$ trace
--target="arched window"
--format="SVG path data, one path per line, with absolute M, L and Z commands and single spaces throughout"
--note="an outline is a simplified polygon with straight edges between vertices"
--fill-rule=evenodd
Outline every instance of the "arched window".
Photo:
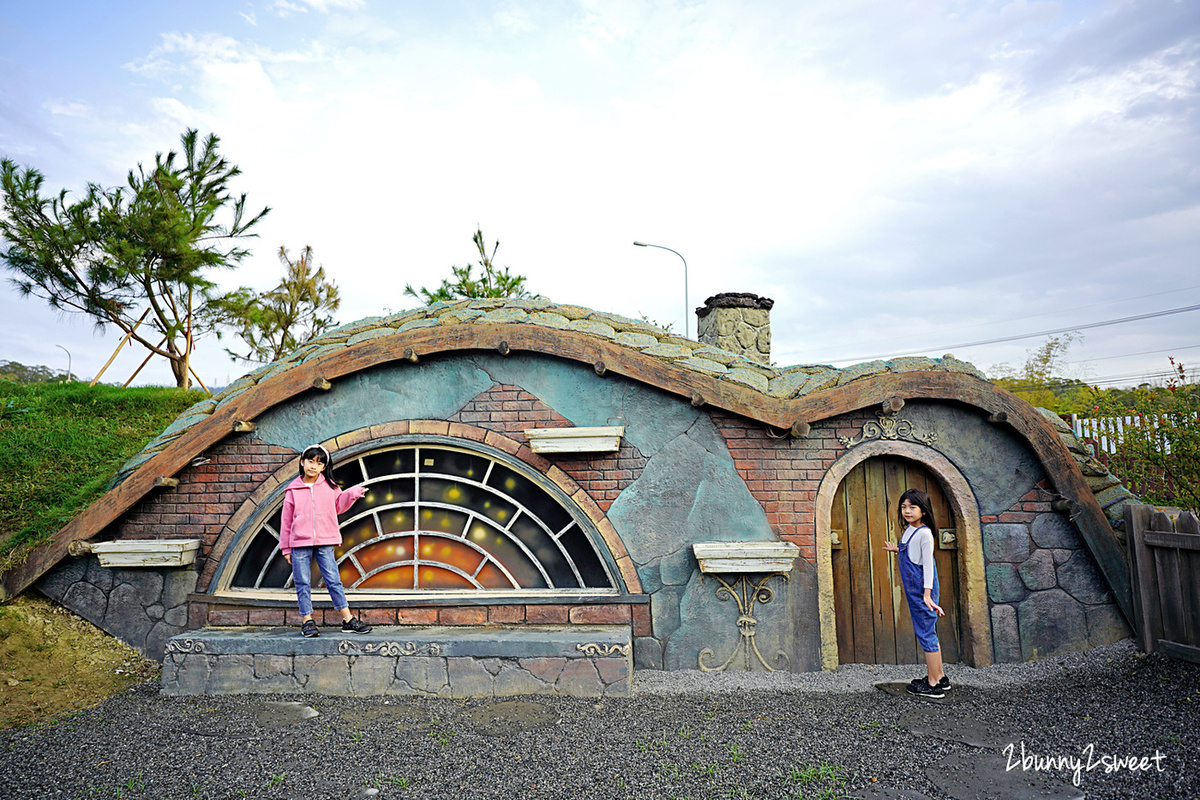
M 370 452 L 341 461 L 333 475 L 343 487 L 364 485 L 368 493 L 339 518 L 344 543 L 335 550 L 343 585 L 352 590 L 613 590 L 615 583 L 587 533 L 563 501 L 509 464 L 477 452 L 440 445 L 403 445 Z M 259 524 L 234 571 L 230 589 L 283 589 L 292 587 L 291 568 L 279 552 L 278 543 L 283 496 L 276 508 Z

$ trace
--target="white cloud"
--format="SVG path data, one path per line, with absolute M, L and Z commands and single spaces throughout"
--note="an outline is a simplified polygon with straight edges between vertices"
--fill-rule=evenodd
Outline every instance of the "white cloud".
M 306 13 L 310 8 L 324 14 L 342 10 L 352 11 L 361 9 L 365 7 L 365 0 L 299 0 L 299 4 L 284 0 L 274 0 L 269 9 L 284 17 L 289 16 L 294 13 Z
M 119 167 L 174 143 L 184 125 L 217 131 L 225 154 L 245 171 L 238 185 L 253 206 L 273 205 L 250 262 L 221 280 L 267 287 L 277 278 L 276 247 L 311 245 L 342 287 L 344 320 L 411 305 L 400 293 L 405 282 L 428 286 L 474 255 L 468 238 L 476 225 L 503 242 L 498 259 L 529 277 L 531 287 L 559 300 L 682 324 L 682 273 L 674 255 L 631 247 L 636 238 L 676 248 L 689 260 L 691 305 L 718 291 L 753 291 L 774 296 L 777 359 L 794 362 L 871 353 L 896 345 L 985 339 L 938 334 L 1030 314 L 1055 312 L 1070 325 L 1072 305 L 1147 293 L 1128 289 L 1131 280 L 1168 288 L 1200 243 L 1195 220 L 1200 179 L 1197 161 L 1197 23 L 1176 31 L 1130 17 L 1121 4 L 1088 3 L 1083 24 L 1050 3 L 963 3 L 951 15 L 939 4 L 696 2 L 485 3 L 469 12 L 375 6 L 366 15 L 363 3 L 284 2 L 274 12 L 320 11 L 282 24 L 229 28 L 184 24 L 128 68 L 135 81 L 151 86 L 139 111 L 120 118 L 132 141 L 108 156 Z M 979 353 L 981 363 L 1020 362 L 1028 341 Z M 1167 14 L 1159 3 L 1146 2 L 1141 14 Z M 113 138 L 114 120 L 93 123 Z
M 59 116 L 76 117 L 85 117 L 91 113 L 91 109 L 87 104 L 79 102 L 69 102 L 58 100 L 47 100 L 42 106 L 48 113 Z

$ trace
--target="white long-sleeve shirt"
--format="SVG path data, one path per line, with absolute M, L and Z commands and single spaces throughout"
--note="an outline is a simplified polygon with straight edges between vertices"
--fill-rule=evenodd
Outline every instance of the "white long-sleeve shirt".
M 923 588 L 932 590 L 936 571 L 934 559 L 934 541 L 932 532 L 927 526 L 916 527 L 909 525 L 901 536 L 901 543 L 907 545 L 907 553 L 910 563 L 923 567 Z

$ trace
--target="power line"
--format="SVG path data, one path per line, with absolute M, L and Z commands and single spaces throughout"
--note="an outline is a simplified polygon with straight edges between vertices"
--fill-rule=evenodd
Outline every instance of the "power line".
M 1144 355 L 1167 353 L 1173 353 L 1200 348 L 1200 344 L 1188 346 L 1167 348 L 1149 351 L 1143 351 L 1134 353 L 1082 359 L 1075 361 L 1061 362 L 1065 365 L 1082 364 L 1098 361 L 1109 360 Z
M 1173 309 L 1079 325 L 1050 330 L 998 338 L 953 344 L 939 347 L 929 347 L 898 353 L 887 353 L 836 359 L 837 362 L 862 362 L 885 358 L 893 358 L 927 353 L 940 350 L 944 352 L 954 349 L 993 344 L 1096 328 L 1200 310 L 1200 304 Z
M 1003 319 L 985 321 L 967 325 L 955 326 L 951 331 L 968 329 L 991 325 L 996 325 L 1068 312 L 1075 312 L 1123 303 L 1165 295 L 1176 295 L 1196 289 L 1200 289 L 1200 284 L 1167 291 L 1113 300 L 1081 306 L 1072 306 L 1068 308 L 1059 308 L 1040 313 Z M 862 342 L 851 342 L 852 347 Z M 834 359 L 839 361 L 848 359 Z
M 1107 384 L 1125 382 L 1131 379 L 1138 379 L 1143 383 L 1165 378 L 1177 376 L 1176 372 L 1169 370 L 1151 373 L 1131 373 L 1120 375 L 1106 376 L 1088 380 L 1059 379 L 1052 382 L 1040 383 L 1024 383 L 1016 384 L 1006 387 L 1011 391 L 1018 391 L 1042 388 L 1051 389 L 1064 388 L 1074 386 L 1098 386 L 1102 384 Z

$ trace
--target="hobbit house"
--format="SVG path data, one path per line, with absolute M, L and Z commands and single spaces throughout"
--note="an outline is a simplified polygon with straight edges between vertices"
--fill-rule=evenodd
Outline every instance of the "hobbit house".
M 8 597 L 32 586 L 163 663 L 165 692 L 304 692 L 462 696 L 552 692 L 587 695 L 627 694 L 633 669 L 821 670 L 846 662 L 915 663 L 920 656 L 883 541 L 895 537 L 897 497 L 908 487 L 927 489 L 934 503 L 944 616 L 939 633 L 946 659 L 976 665 L 1039 659 L 1128 637 L 1129 579 L 1119 522 L 1128 492 L 1087 454 L 1061 422 L 988 382 L 972 365 L 951 358 L 903 358 L 848 367 L 769 367 L 769 299 L 734 295 L 709 299 L 700 343 L 638 321 L 539 298 L 453 302 L 345 325 L 193 406 L 121 469 L 110 490 L 3 579 Z M 335 479 L 368 492 L 340 518 L 339 568 L 353 608 L 376 629 L 369 635 L 301 639 L 290 570 L 277 549 L 284 486 L 297 474 L 299 452 L 317 442 L 333 452 Z M 320 584 L 313 594 L 318 622 L 336 622 Z

